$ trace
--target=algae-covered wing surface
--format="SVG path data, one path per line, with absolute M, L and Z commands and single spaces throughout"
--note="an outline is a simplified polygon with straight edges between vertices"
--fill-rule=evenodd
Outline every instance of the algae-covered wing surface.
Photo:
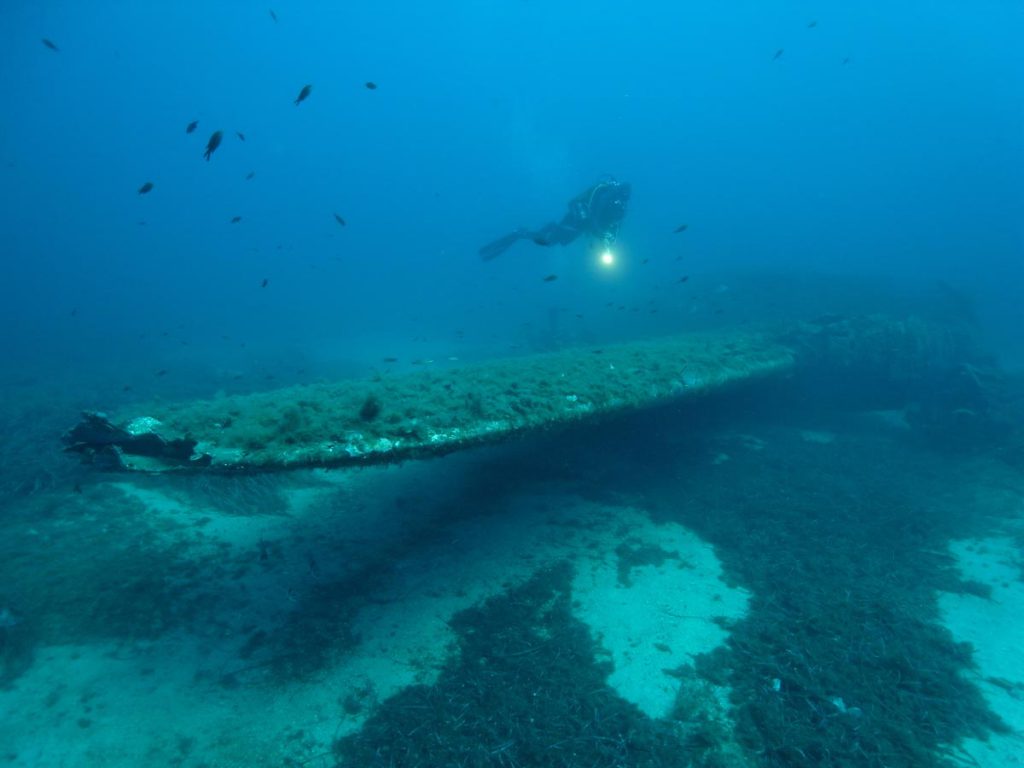
M 103 440 L 70 436 L 69 447 L 96 450 L 97 444 L 114 454 L 123 468 L 153 470 L 188 468 L 256 470 L 308 466 L 338 466 L 437 455 L 531 430 L 546 428 L 713 391 L 730 384 L 786 371 L 795 363 L 793 353 L 769 334 L 758 332 L 721 332 L 689 335 L 597 348 L 584 348 L 442 369 L 423 369 L 403 375 L 381 375 L 370 379 L 298 386 L 259 393 L 137 408 L 108 417 L 93 415 L 94 425 L 111 432 Z

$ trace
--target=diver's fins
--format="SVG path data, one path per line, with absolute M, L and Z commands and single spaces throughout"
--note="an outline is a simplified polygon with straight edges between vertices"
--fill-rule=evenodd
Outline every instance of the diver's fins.
M 516 242 L 521 239 L 529 236 L 528 232 L 522 228 L 514 232 L 504 236 L 484 246 L 479 249 L 479 254 L 482 260 L 488 261 L 493 259 L 500 255 Z

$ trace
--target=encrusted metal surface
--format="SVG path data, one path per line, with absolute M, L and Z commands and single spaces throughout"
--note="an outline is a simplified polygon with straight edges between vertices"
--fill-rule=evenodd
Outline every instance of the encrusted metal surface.
M 91 412 L 63 438 L 68 449 L 124 469 L 144 471 L 188 470 L 261 471 L 298 467 L 359 465 L 425 457 L 504 439 L 520 433 L 566 425 L 688 398 L 800 369 L 848 379 L 904 385 L 954 362 L 963 351 L 960 338 L 946 329 L 911 318 L 833 317 L 772 332 L 749 330 L 696 334 L 597 348 L 578 348 L 552 353 L 364 380 L 298 386 L 265 392 L 133 409 L 110 416 Z

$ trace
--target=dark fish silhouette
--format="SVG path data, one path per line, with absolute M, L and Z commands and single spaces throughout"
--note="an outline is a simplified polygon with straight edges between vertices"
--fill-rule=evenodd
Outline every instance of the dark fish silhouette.
M 543 282 L 552 282 L 558 279 L 558 276 L 554 274 L 550 274 L 543 278 Z
M 42 44 L 51 50 L 55 52 L 59 52 L 60 50 L 57 45 L 50 40 L 46 38 L 41 39 Z
M 138 190 L 138 194 L 143 195 L 147 194 L 153 189 L 154 185 L 151 181 L 146 181 Z
M 274 10 L 270 8 L 269 13 L 269 14 L 274 22 L 276 23 L 278 22 L 278 18 Z
M 688 225 L 686 224 L 681 224 L 673 230 L 673 233 L 679 233 L 683 232 L 688 229 Z
M 222 131 L 218 130 L 211 135 L 204 154 L 206 160 L 209 161 L 212 155 L 220 145 L 223 137 Z
M 254 177 L 255 173 L 255 171 L 251 171 L 246 175 L 245 180 L 250 180 Z
M 808 28 L 814 28 L 818 25 L 816 20 L 811 20 L 807 25 Z
M 311 92 L 312 88 L 312 84 L 307 84 L 302 88 L 294 102 L 296 106 L 298 105 L 306 99 L 307 99 Z
M 677 283 L 685 283 L 689 280 L 689 276 L 687 275 L 678 279 Z
M 345 219 L 335 212 L 333 215 L 338 224 L 342 226 L 346 226 L 346 223 Z
M 371 81 L 367 81 L 365 84 L 365 87 L 370 90 L 376 90 L 377 88 L 377 84 Z
M 386 357 L 381 360 L 386 363 L 396 363 L 399 359 L 395 357 Z
M 851 59 L 849 58 L 851 57 L 845 57 L 842 61 L 842 65 L 845 65 L 849 63 Z
M 265 288 L 267 287 L 269 283 L 269 279 L 268 278 L 264 278 L 261 283 L 261 288 Z
M 236 134 L 240 140 L 244 142 L 246 139 L 245 134 L 239 131 L 236 131 Z
M 242 216 L 234 216 L 230 221 L 230 223 L 234 224 L 238 223 L 242 220 Z
M 784 49 L 778 49 L 775 53 L 772 59 L 773 61 L 777 60 L 783 55 L 784 51 Z
M 186 127 L 185 131 L 188 135 L 192 133 L 196 130 L 199 121 L 196 120 L 189 123 Z

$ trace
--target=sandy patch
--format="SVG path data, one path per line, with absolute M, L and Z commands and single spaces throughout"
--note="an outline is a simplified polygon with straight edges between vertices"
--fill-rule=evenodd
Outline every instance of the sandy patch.
M 736 620 L 746 613 L 748 597 L 744 591 L 726 587 L 721 578 L 721 567 L 710 546 L 688 530 L 674 524 L 653 526 L 642 513 L 630 509 L 624 516 L 630 531 L 627 546 L 639 552 L 649 549 L 667 552 L 663 563 L 634 566 L 624 575 L 620 558 L 580 558 L 573 587 L 578 606 L 576 613 L 607 650 L 615 668 L 608 682 L 624 698 L 632 702 L 651 718 L 666 718 L 673 709 L 680 684 L 677 670 L 684 665 L 692 665 L 694 656 L 712 650 L 727 639 L 727 631 L 714 620 Z
M 680 687 L 701 688 L 716 721 L 727 711 L 725 691 L 710 691 L 692 675 L 692 658 L 721 644 L 727 635 L 714 618 L 736 619 L 745 613 L 747 595 L 722 583 L 719 563 L 708 545 L 680 526 L 655 524 L 641 509 L 600 505 L 565 496 L 516 497 L 499 513 L 449 523 L 425 521 L 416 505 L 396 509 L 392 499 L 378 503 L 378 484 L 423 481 L 421 474 L 364 473 L 335 488 L 291 489 L 285 514 L 242 517 L 194 507 L 151 486 L 141 488 L 119 478 L 116 488 L 140 502 L 142 519 L 172 521 L 162 535 L 184 537 L 194 557 L 219 551 L 252 552 L 265 541 L 273 542 L 283 565 L 273 570 L 252 569 L 222 587 L 233 595 L 233 610 L 219 613 L 208 628 L 195 634 L 180 633 L 147 643 L 66 645 L 39 649 L 37 662 L 8 690 L 0 691 L 0 738 L 11 766 L 134 766 L 152 764 L 225 768 L 277 765 L 295 759 L 312 768 L 332 765 L 332 741 L 360 728 L 377 705 L 413 683 L 433 683 L 457 646 L 448 622 L 454 614 L 529 579 L 539 568 L 568 559 L 577 568 L 573 589 L 577 617 L 586 623 L 615 665 L 608 684 L 654 718 L 670 714 Z M 225 675 L 247 665 L 238 652 L 255 627 L 269 628 L 286 620 L 312 585 L 328 584 L 352 571 L 354 559 L 388 562 L 388 571 L 350 627 L 358 643 L 313 679 L 273 685 L 239 676 L 238 685 L 223 685 Z M 406 548 L 401 559 L 392 561 L 395 541 L 421 531 L 430 530 L 422 545 Z M 307 562 L 312 554 L 319 564 L 311 575 Z
M 805 430 L 800 430 L 800 437 L 804 442 L 821 445 L 827 445 L 833 443 L 836 438 L 836 434 L 827 431 Z
M 956 541 L 951 547 L 964 578 L 988 585 L 992 591 L 990 599 L 964 594 L 941 594 L 940 605 L 944 622 L 958 641 L 971 643 L 980 675 L 971 679 L 982 691 L 988 704 L 1016 733 L 1008 736 L 994 735 L 986 742 L 971 739 L 964 742 L 963 749 L 979 766 L 997 768 L 1024 764 L 1024 628 L 1024 554 L 1013 540 L 1008 538 Z

